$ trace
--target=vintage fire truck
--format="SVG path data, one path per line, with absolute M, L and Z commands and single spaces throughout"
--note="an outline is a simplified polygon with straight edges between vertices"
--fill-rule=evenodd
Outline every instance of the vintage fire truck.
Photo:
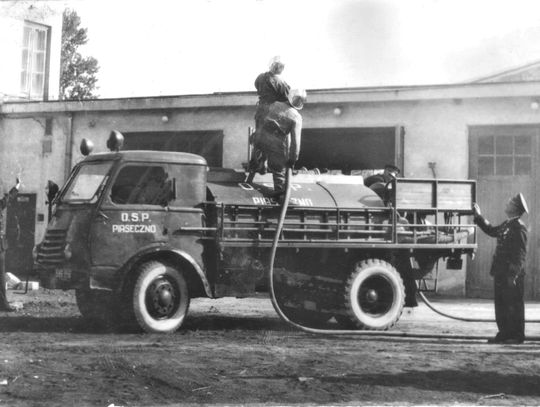
M 247 297 L 268 290 L 268 260 L 281 207 L 272 196 L 272 176 L 257 176 L 251 184 L 244 184 L 245 172 L 226 169 L 210 170 L 202 157 L 188 153 L 147 151 L 113 151 L 105 153 L 90 154 L 74 167 L 69 178 L 55 199 L 53 214 L 43 240 L 34 250 L 35 264 L 44 288 L 75 289 L 78 308 L 85 318 L 131 325 L 148 332 L 172 332 L 181 327 L 186 317 L 191 298 Z M 415 282 L 434 274 L 434 269 L 445 259 L 447 269 L 460 268 L 464 257 L 473 254 L 477 248 L 475 227 L 471 224 L 472 204 L 475 199 L 475 182 L 466 180 L 398 179 L 386 185 L 382 197 L 364 185 L 361 176 L 314 174 L 299 174 L 292 177 L 291 200 L 278 243 L 274 267 L 275 296 L 288 318 L 301 324 L 317 327 L 327 323 L 346 329 L 384 330 L 394 325 L 402 315 L 406 294 L 414 295 Z

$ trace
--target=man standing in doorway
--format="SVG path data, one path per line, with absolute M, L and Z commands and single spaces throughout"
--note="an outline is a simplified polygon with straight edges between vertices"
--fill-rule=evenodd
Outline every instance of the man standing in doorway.
M 497 239 L 497 243 L 490 272 L 494 279 L 494 297 L 496 321 L 499 330 L 496 336 L 487 342 L 492 343 L 515 344 L 523 343 L 525 337 L 524 302 L 524 281 L 527 239 L 528 235 L 527 228 L 520 219 L 523 213 L 529 212 L 523 195 L 519 193 L 508 201 L 505 208 L 506 220 L 498 226 L 493 226 L 483 217 L 479 206 L 475 203 L 473 208 L 475 223 L 488 235 Z
M 12 204 L 16 198 L 20 185 L 20 181 L 18 177 L 15 186 L 0 199 L 0 311 L 9 312 L 16 311 L 9 303 L 7 299 L 6 286 L 5 254 L 7 247 L 7 241 L 5 235 L 5 223 L 6 215 L 5 217 L 6 208 Z

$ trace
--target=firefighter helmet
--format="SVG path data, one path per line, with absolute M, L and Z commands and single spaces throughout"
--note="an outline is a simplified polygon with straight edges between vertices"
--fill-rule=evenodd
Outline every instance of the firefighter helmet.
M 271 59 L 269 66 L 269 71 L 274 74 L 278 75 L 282 73 L 284 69 L 285 65 L 284 64 L 279 56 L 276 56 Z
M 302 110 L 303 106 L 307 99 L 307 95 L 305 90 L 301 89 L 294 89 L 289 92 L 289 102 L 291 106 L 298 110 Z

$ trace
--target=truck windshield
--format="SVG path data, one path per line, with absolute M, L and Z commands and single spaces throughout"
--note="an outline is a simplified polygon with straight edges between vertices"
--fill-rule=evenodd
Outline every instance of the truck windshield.
M 99 163 L 85 164 L 80 167 L 75 176 L 62 196 L 61 201 L 65 203 L 95 202 L 97 199 L 99 189 L 104 183 L 109 173 L 109 171 L 113 163 L 111 162 L 101 162 Z

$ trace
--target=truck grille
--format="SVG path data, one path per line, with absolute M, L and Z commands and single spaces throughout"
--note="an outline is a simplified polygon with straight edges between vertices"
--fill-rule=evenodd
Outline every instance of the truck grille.
M 37 263 L 46 266 L 50 266 L 61 265 L 65 261 L 64 250 L 67 232 L 63 230 L 48 230 L 44 239 L 39 246 L 37 259 Z

